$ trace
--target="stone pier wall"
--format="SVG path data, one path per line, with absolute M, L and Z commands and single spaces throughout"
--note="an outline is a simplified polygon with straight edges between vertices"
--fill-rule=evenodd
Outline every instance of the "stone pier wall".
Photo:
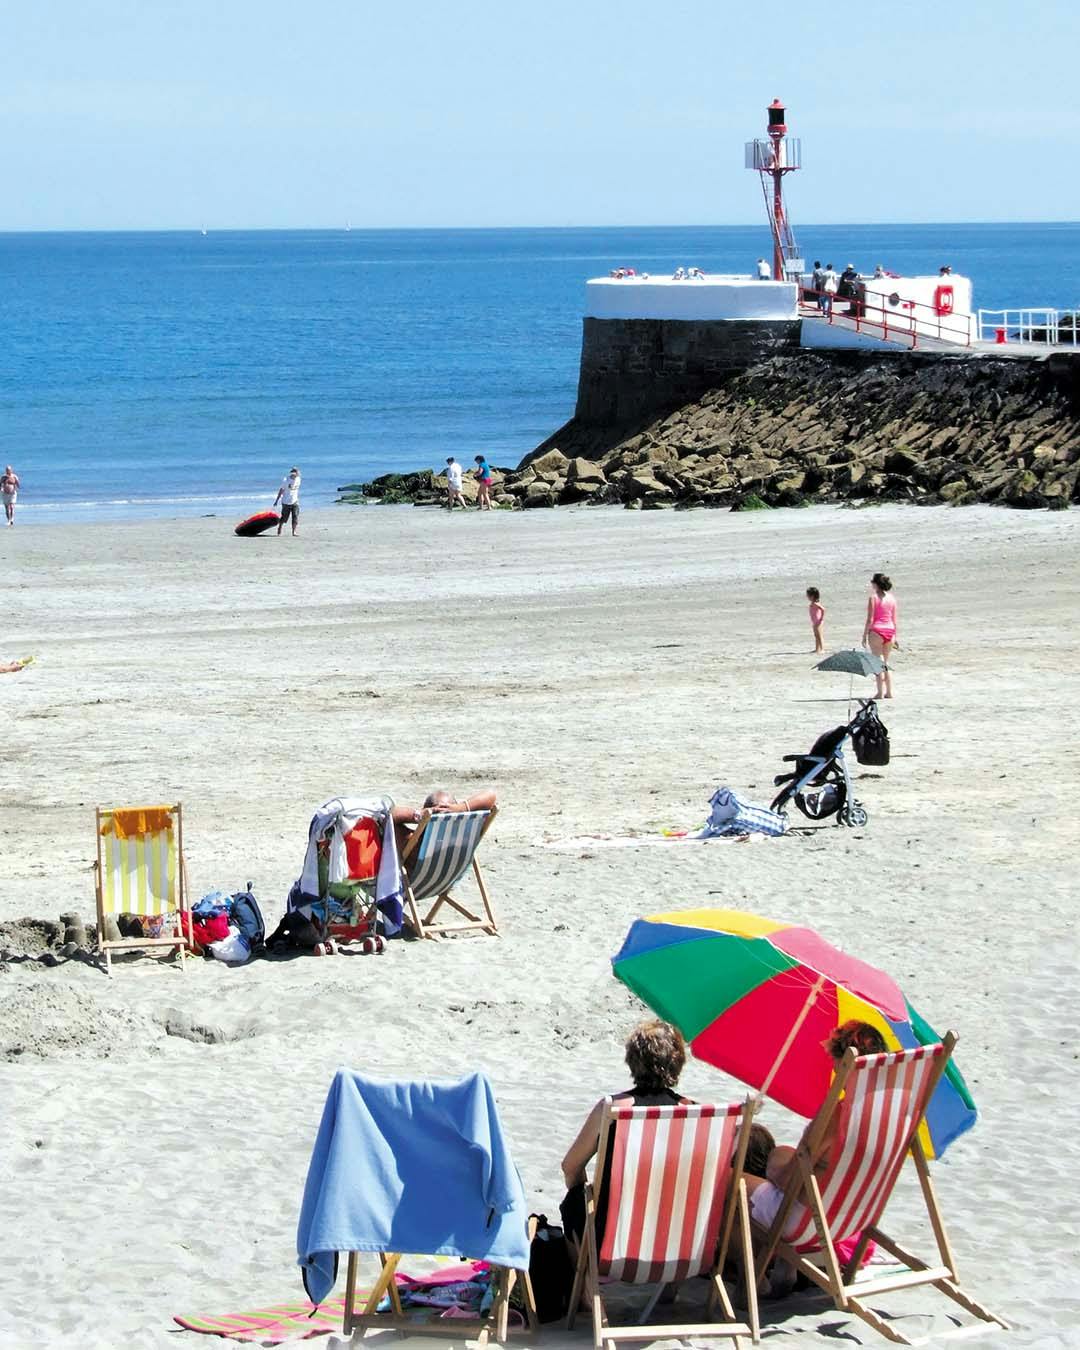
M 800 322 L 796 320 L 759 320 L 729 321 L 585 318 L 575 419 L 584 425 L 600 427 L 629 426 L 655 414 L 693 402 L 731 376 L 769 357 L 799 349 Z

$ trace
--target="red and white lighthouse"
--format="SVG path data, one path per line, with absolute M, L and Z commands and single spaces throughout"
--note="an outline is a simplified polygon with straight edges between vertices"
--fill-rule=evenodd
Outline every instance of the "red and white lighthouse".
M 804 261 L 799 253 L 786 211 L 783 196 L 783 179 L 785 175 L 801 168 L 801 141 L 787 135 L 786 108 L 777 98 L 768 108 L 767 139 L 756 139 L 746 143 L 746 166 L 759 172 L 773 239 L 773 277 L 780 281 L 799 278 L 804 270 Z

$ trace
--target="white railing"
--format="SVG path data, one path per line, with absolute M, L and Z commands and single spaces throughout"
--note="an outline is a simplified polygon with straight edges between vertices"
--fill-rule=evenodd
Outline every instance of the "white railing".
M 978 336 L 980 341 L 1002 345 L 1006 344 L 1068 346 L 1080 346 L 1080 307 L 1071 312 L 1048 307 L 994 310 L 980 309 L 978 313 Z

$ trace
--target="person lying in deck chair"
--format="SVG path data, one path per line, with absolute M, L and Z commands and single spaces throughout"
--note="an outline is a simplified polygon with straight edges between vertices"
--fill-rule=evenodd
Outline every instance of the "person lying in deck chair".
M 497 801 L 496 793 L 488 789 L 459 800 L 442 788 L 428 794 L 421 807 L 409 804 L 399 804 L 393 808 L 392 813 L 399 853 L 403 851 L 405 843 L 412 832 L 411 827 L 420 821 L 426 809 L 436 814 L 453 812 L 489 811 L 496 807 Z

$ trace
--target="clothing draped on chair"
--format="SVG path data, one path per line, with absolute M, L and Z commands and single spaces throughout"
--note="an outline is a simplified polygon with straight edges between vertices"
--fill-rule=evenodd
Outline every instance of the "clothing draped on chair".
M 324 840 L 327 847 L 327 885 L 351 881 L 348 851 L 348 836 L 363 818 L 372 818 L 381 834 L 381 850 L 377 873 L 372 879 L 375 905 L 382 915 L 387 933 L 396 933 L 402 926 L 402 879 L 392 818 L 393 799 L 388 796 L 331 798 L 316 809 L 309 826 L 308 843 L 300 880 L 301 897 L 308 901 L 325 899 L 319 873 L 319 846 Z

